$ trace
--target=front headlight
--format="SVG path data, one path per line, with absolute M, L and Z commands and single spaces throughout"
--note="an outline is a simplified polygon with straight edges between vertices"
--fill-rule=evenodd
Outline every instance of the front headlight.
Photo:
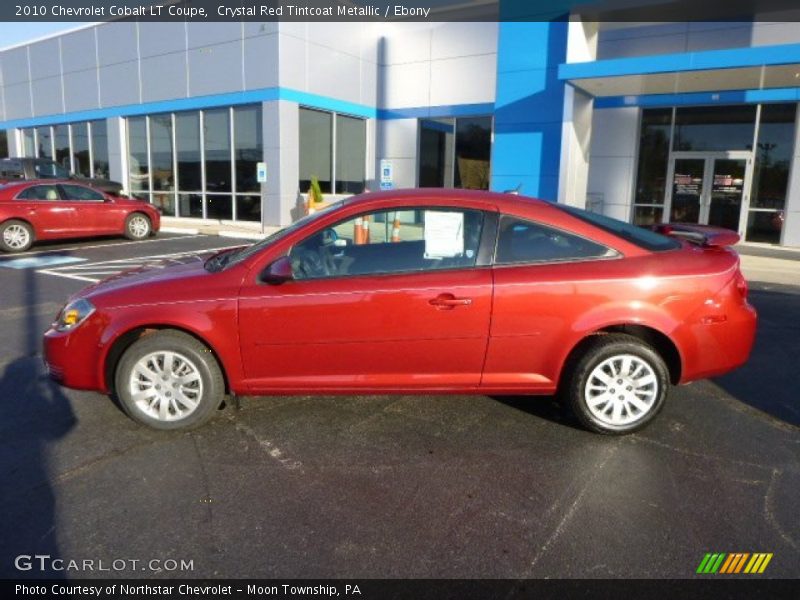
M 61 332 L 71 330 L 75 328 L 87 318 L 95 311 L 95 307 L 86 299 L 81 298 L 71 302 L 64 307 L 58 316 L 56 321 L 53 325 L 54 329 Z

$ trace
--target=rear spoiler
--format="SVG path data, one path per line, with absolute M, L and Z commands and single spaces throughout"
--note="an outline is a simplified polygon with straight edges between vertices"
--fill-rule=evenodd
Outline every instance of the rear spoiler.
M 660 234 L 682 239 L 707 247 L 723 247 L 732 246 L 739 242 L 740 238 L 739 234 L 734 231 L 717 227 L 693 224 L 674 223 L 652 225 L 651 229 Z

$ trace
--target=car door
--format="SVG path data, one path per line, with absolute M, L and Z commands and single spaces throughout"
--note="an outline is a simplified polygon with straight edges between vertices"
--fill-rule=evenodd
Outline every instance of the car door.
M 84 185 L 63 183 L 58 185 L 64 202 L 73 208 L 77 219 L 76 228 L 79 233 L 87 235 L 110 233 L 117 233 L 122 230 L 122 223 L 125 217 L 120 215 L 113 204 L 107 202 L 104 193 Z
M 431 209 L 384 211 L 349 219 L 295 244 L 290 253 L 294 279 L 277 286 L 254 281 L 242 288 L 239 309 L 239 328 L 244 370 L 252 391 L 268 392 L 275 389 L 354 390 L 403 390 L 448 387 L 476 387 L 480 381 L 489 330 L 492 293 L 492 270 L 477 257 L 485 224 L 495 220 L 479 210 Z
M 75 210 L 70 204 L 62 201 L 58 188 L 55 184 L 40 184 L 25 187 L 15 196 L 15 204 L 20 217 L 32 223 L 36 233 L 37 237 L 68 236 L 73 232 L 76 226 Z

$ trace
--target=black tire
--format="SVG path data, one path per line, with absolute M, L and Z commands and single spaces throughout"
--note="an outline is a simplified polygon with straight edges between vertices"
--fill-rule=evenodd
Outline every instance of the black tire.
M 6 252 L 13 253 L 23 252 L 29 249 L 34 241 L 34 232 L 31 226 L 27 223 L 23 221 L 14 219 L 3 222 L 0 226 L 0 249 Z M 24 238 L 14 236 L 13 240 L 7 238 L 7 232 L 21 234 Z
M 608 435 L 621 435 L 636 431 L 644 427 L 654 419 L 664 405 L 670 385 L 668 369 L 660 355 L 651 347 L 634 336 L 622 334 L 595 335 L 568 368 L 562 383 L 562 391 L 575 415 L 584 427 L 595 432 Z M 609 377 L 619 367 L 618 379 Z M 594 409 L 590 408 L 589 397 L 594 398 Z M 610 379 L 607 383 L 601 380 L 600 376 Z M 623 372 L 628 365 L 627 375 Z
M 124 233 L 125 237 L 131 240 L 137 241 L 146 239 L 152 234 L 152 224 L 150 218 L 146 215 L 140 212 L 133 212 L 126 219 Z
M 122 408 L 134 420 L 155 429 L 164 430 L 190 429 L 198 427 L 212 418 L 224 400 L 225 386 L 222 371 L 212 352 L 202 343 L 188 334 L 172 330 L 165 330 L 142 337 L 129 347 L 121 357 L 115 372 L 115 392 Z M 194 370 L 189 372 L 193 378 L 197 375 L 198 379 L 190 384 L 178 385 L 176 377 L 167 379 L 166 359 L 160 362 L 154 356 L 160 353 L 175 353 L 175 369 L 189 364 Z M 147 357 L 147 365 L 154 374 L 163 377 L 155 385 L 148 387 L 146 376 L 134 371 L 137 363 Z M 193 409 L 181 403 L 189 399 L 198 401 Z M 134 393 L 137 388 L 149 398 L 134 398 Z M 169 407 L 162 414 L 159 410 L 163 403 Z M 159 385 L 164 387 L 157 392 L 151 391 Z M 176 376 L 175 370 L 170 370 L 171 375 Z M 156 393 L 159 398 L 154 400 Z

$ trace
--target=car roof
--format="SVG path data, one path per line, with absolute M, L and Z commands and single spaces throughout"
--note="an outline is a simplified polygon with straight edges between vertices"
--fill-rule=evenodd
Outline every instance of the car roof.
M 354 205 L 382 200 L 401 201 L 407 200 L 409 204 L 426 203 L 441 201 L 449 203 L 463 201 L 468 201 L 485 204 L 503 210 L 507 210 L 514 207 L 549 206 L 553 203 L 544 200 L 508 193 L 502 193 L 483 190 L 475 190 L 451 188 L 413 188 L 374 192 L 367 192 L 344 199 L 343 204 L 348 205 Z

